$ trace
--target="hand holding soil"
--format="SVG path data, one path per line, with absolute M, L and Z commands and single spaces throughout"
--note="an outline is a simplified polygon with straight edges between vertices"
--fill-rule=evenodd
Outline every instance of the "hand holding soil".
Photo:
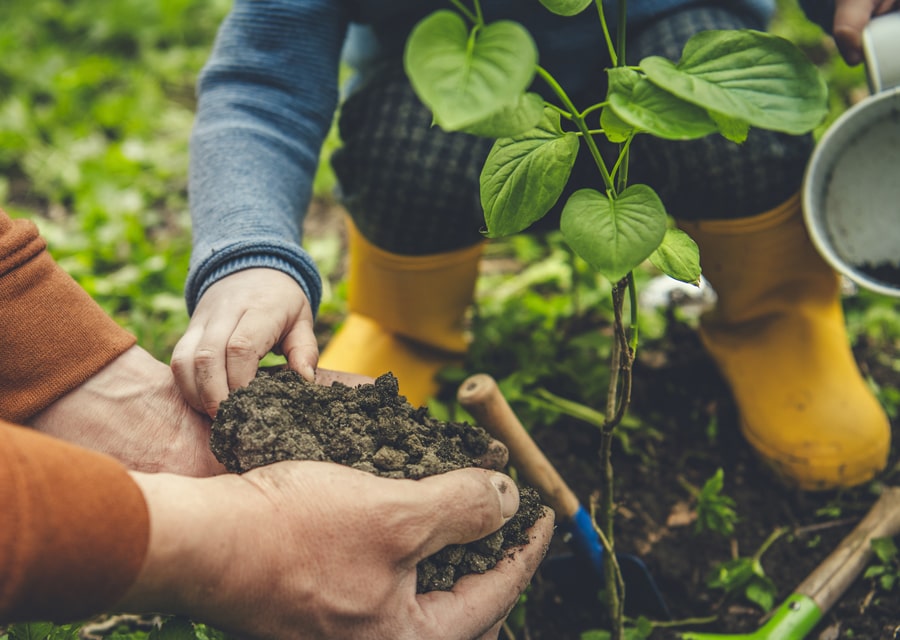
M 179 612 L 242 638 L 364 638 L 374 640 L 468 640 L 493 633 L 508 613 L 542 558 L 553 527 L 549 517 L 541 519 L 532 530 L 535 540 L 486 574 L 462 579 L 453 591 L 416 595 L 416 562 L 441 548 L 480 538 L 501 526 L 516 506 L 516 491 L 508 476 L 480 469 L 462 469 L 416 482 L 384 479 L 340 465 L 309 461 L 280 463 L 244 473 L 199 480 L 168 474 L 132 474 L 146 498 L 152 525 L 148 555 L 137 581 L 117 609 L 137 612 L 160 611 Z
M 216 456 L 230 471 L 241 473 L 276 462 L 288 460 L 309 460 L 334 462 L 386 478 L 416 480 L 493 461 L 493 465 L 505 460 L 505 448 L 498 451 L 496 443 L 482 428 L 463 423 L 443 422 L 430 417 L 424 408 L 413 408 L 398 391 L 396 378 L 386 373 L 373 383 L 350 387 L 340 383 L 326 386 L 309 383 L 291 370 L 261 374 L 247 387 L 235 391 L 221 406 L 212 427 L 211 447 Z M 498 530 L 477 540 L 433 549 L 431 556 L 419 562 L 417 588 L 420 593 L 451 589 L 462 576 L 489 571 L 517 548 L 530 543 L 530 528 L 546 513 L 534 489 L 521 488 L 518 512 Z

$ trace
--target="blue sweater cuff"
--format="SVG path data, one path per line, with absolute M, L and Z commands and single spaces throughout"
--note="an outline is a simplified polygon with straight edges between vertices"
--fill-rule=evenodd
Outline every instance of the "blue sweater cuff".
M 313 260 L 306 251 L 295 246 L 282 246 L 273 243 L 265 245 L 240 243 L 215 252 L 214 259 L 209 259 L 190 272 L 186 284 L 185 296 L 189 314 L 193 314 L 199 300 L 211 285 L 236 272 L 252 268 L 268 268 L 280 271 L 294 278 L 303 290 L 310 304 L 314 319 L 318 312 L 322 294 L 321 278 Z

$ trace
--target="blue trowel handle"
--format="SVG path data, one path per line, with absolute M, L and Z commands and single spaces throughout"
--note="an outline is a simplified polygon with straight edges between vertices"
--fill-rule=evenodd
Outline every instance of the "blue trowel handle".
M 558 522 L 558 527 L 569 539 L 569 543 L 582 559 L 589 562 L 595 575 L 599 576 L 603 575 L 603 559 L 605 551 L 595 530 L 592 517 L 583 506 L 579 506 L 573 517 L 565 522 Z

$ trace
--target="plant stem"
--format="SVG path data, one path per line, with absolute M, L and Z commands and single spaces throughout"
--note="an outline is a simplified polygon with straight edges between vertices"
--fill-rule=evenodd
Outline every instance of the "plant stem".
M 584 116 L 575 106 L 568 95 L 551 74 L 538 64 L 537 69 L 538 75 L 544 80 L 562 102 L 564 106 L 572 114 L 572 120 L 580 131 L 597 166 L 607 190 L 608 194 L 613 199 L 616 195 L 616 187 L 602 157 L 596 142 L 591 135 Z
M 450 0 L 450 3 L 454 6 L 473 23 L 480 24 L 484 21 L 481 15 L 480 8 L 476 1 L 476 5 L 478 13 L 474 13 L 470 10 L 459 0 Z
M 617 56 L 616 49 L 613 44 L 604 11 L 603 4 L 603 0 L 595 0 L 595 4 L 597 9 L 603 32 L 606 44 L 613 66 L 617 66 Z
M 613 487 L 614 477 L 612 461 L 612 449 L 613 435 L 612 431 L 604 429 L 601 433 L 600 461 L 602 473 L 601 478 L 599 517 L 598 526 L 606 553 L 604 559 L 604 582 L 608 613 L 611 625 L 610 632 L 610 640 L 624 640 L 624 590 L 622 586 L 622 576 L 615 557 L 614 528 L 614 506 Z

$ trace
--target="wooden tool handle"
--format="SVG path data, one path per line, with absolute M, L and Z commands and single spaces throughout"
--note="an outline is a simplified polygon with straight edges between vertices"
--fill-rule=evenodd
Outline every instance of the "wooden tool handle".
M 526 483 L 534 487 L 549 506 L 555 510 L 558 520 L 569 519 L 578 511 L 580 505 L 577 498 L 527 432 L 501 393 L 495 380 L 488 374 L 475 374 L 464 381 L 458 391 L 458 401 L 473 417 L 477 423 L 495 438 L 505 444 L 509 450 L 511 462 L 522 476 Z
M 868 563 L 872 555 L 871 541 L 876 538 L 896 536 L 900 531 L 900 487 L 889 487 L 884 489 L 881 495 L 858 525 L 844 538 L 840 544 L 794 591 L 811 597 L 824 613 L 830 609 L 852 583 Z

